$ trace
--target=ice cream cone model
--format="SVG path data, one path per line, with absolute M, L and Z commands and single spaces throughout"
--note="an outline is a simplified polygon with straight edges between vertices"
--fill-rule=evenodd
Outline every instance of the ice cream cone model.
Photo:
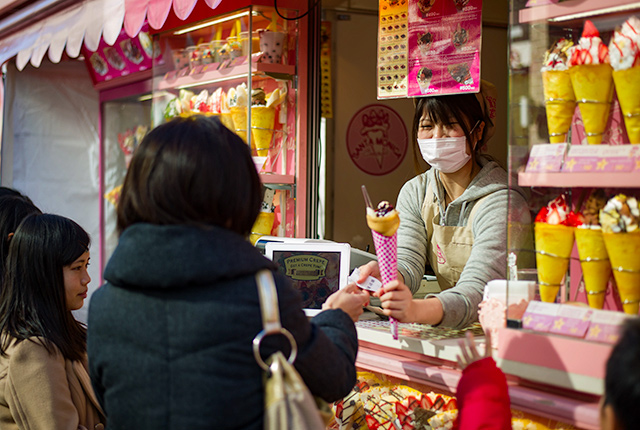
M 569 71 L 547 71 L 542 73 L 543 81 L 546 113 L 549 132 L 550 143 L 561 143 L 566 142 L 566 137 L 570 128 L 575 109 L 576 103 L 570 76 Z
M 534 226 L 537 272 L 541 300 L 545 302 L 554 302 L 563 279 L 567 271 L 574 242 L 574 228 L 578 223 L 578 219 L 575 213 L 569 211 L 564 195 L 560 195 L 540 210 L 536 217 Z
M 609 52 L 607 46 L 603 44 L 598 31 L 590 20 L 586 20 L 582 35 L 578 43 L 572 50 L 570 60 L 570 72 L 572 85 L 579 107 L 583 122 L 588 144 L 600 144 L 605 130 L 610 110 L 613 92 L 612 68 L 609 62 Z
M 254 246 L 257 240 L 257 239 L 264 235 L 270 235 L 272 230 L 275 219 L 275 213 L 271 212 L 259 212 L 258 216 L 255 221 L 251 231 L 250 240 Z
M 567 52 L 572 45 L 572 42 L 566 39 L 560 39 L 546 52 L 544 64 L 542 68 L 543 85 L 547 120 L 550 139 L 550 143 L 562 143 L 566 141 L 566 137 L 571 125 L 572 118 L 575 111 L 576 101 L 567 64 L 568 56 Z
M 638 43 L 640 43 L 640 20 L 632 16 L 623 23 L 621 27 L 617 28 L 611 40 L 609 47 L 610 62 L 613 69 L 613 79 L 630 143 L 635 144 L 640 143 L 640 56 Z
M 631 144 L 640 144 L 640 67 L 634 67 L 624 70 L 613 70 L 613 78 L 618 96 L 618 98 L 623 115 L 626 129 Z
M 603 233 L 604 240 L 611 262 L 611 264 L 619 295 L 623 305 L 624 312 L 628 314 L 638 314 L 640 299 L 640 232 L 635 232 L 631 233 Z
M 276 111 L 274 107 L 258 106 L 252 106 L 251 111 L 251 117 L 252 124 L 251 128 L 253 143 L 256 147 L 258 156 L 267 156 L 270 147 L 274 132 L 275 122 L 275 115 Z
M 580 259 L 584 282 L 588 303 L 591 308 L 602 309 L 609 280 L 611 276 L 611 268 L 601 229 L 581 228 L 575 228 L 575 239 Z
M 233 122 L 235 133 L 240 137 L 247 143 L 247 108 L 245 107 L 235 106 L 230 108 L 230 111 Z
M 555 225 L 536 222 L 534 227 L 535 235 L 536 259 L 539 287 L 542 302 L 554 302 L 563 279 L 567 271 L 570 257 L 574 241 L 574 231 L 573 227 L 562 225 Z
M 640 206 L 635 198 L 619 194 L 608 201 L 605 207 L 600 211 L 600 222 L 602 226 L 605 246 L 610 259 L 612 269 L 618 291 L 625 313 L 636 315 L 639 309 L 640 297 L 640 231 L 638 227 L 640 219 Z
M 230 130 L 235 131 L 235 126 L 232 114 L 229 112 L 222 112 L 220 115 L 220 120 L 222 124 Z

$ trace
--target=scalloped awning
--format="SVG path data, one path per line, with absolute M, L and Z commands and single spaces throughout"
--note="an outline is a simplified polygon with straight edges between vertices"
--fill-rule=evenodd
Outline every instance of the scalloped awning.
M 13 33 L 8 37 L 0 40 L 0 65 L 15 56 L 17 66 L 20 71 L 30 62 L 34 67 L 39 67 L 45 55 L 54 63 L 59 63 L 64 50 L 69 57 L 75 58 L 79 55 L 83 41 L 88 50 L 95 51 L 102 37 L 109 46 L 114 44 L 123 26 L 129 37 L 135 37 L 147 20 L 151 28 L 158 29 L 162 27 L 169 15 L 171 7 L 178 18 L 184 20 L 189 17 L 198 0 L 86 0 L 38 21 L 28 27 Z M 222 0 L 202 0 L 212 9 L 218 7 Z

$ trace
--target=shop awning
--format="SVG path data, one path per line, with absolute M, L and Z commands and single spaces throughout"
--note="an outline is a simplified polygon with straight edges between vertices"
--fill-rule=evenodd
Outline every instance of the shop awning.
M 142 27 L 146 19 L 152 29 L 160 29 L 166 20 L 172 7 L 175 15 L 182 20 L 188 18 L 198 0 L 85 0 L 37 21 L 25 28 L 19 30 L 0 40 L 0 65 L 15 56 L 17 66 L 20 71 L 30 62 L 34 67 L 39 67 L 46 53 L 53 63 L 59 62 L 64 52 L 70 57 L 74 58 L 78 56 L 83 42 L 90 51 L 96 50 L 102 37 L 108 45 L 114 44 L 123 27 L 130 37 L 135 37 Z M 210 8 L 215 9 L 223 0 L 203 0 Z

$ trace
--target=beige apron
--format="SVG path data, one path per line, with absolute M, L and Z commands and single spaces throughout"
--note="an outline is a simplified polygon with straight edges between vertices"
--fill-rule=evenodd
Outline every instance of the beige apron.
M 442 291 L 453 287 L 457 283 L 470 255 L 473 243 L 472 223 L 477 209 L 486 196 L 476 202 L 470 213 L 466 226 L 462 227 L 454 226 L 440 226 L 440 218 L 439 205 L 435 202 L 430 180 L 422 208 L 422 217 L 425 223 L 429 245 L 427 252 L 428 261 L 436 276 L 440 287 Z

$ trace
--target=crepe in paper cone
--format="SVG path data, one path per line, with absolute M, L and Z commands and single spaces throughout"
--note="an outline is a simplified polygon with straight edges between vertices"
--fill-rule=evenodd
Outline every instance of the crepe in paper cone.
M 397 233 L 395 233 L 391 236 L 386 236 L 377 232 L 373 229 L 372 232 L 380 272 L 383 284 L 385 284 L 393 280 L 397 279 Z
M 550 70 L 542 72 L 546 113 L 550 139 L 550 143 L 561 143 L 566 142 L 566 136 L 570 128 L 573 116 L 575 111 L 576 101 L 571 81 L 569 70 Z
M 247 107 L 235 106 L 230 108 L 230 110 L 234 126 L 235 132 L 238 136 L 242 138 L 247 143 Z
M 556 225 L 536 222 L 534 227 L 535 233 L 536 261 L 540 294 L 542 302 L 554 302 L 558 292 L 561 283 L 567 271 L 570 257 L 574 241 L 574 228 L 563 225 Z
M 581 263 L 585 288 L 589 305 L 592 308 L 601 309 L 603 308 L 606 291 L 611 274 L 611 267 L 604 241 L 602 230 L 598 229 L 580 228 L 575 228 L 575 238 Z
M 252 129 L 251 127 L 253 144 L 257 150 L 258 156 L 267 156 L 270 145 L 273 137 L 275 124 L 275 108 L 263 106 L 252 106 L 252 120 Z
M 604 242 L 610 259 L 613 272 L 619 294 L 623 305 L 624 313 L 636 315 L 639 309 L 640 295 L 640 232 L 636 231 L 631 233 L 603 233 Z
M 573 88 L 579 107 L 587 137 L 588 144 L 600 144 L 602 140 L 602 135 L 605 130 L 610 110 L 613 90 L 612 69 L 610 64 L 586 64 L 573 66 L 569 69 Z
M 612 74 L 619 101 L 623 115 L 628 136 L 631 144 L 636 144 L 640 143 L 640 67 L 633 67 L 623 70 L 614 70 Z

